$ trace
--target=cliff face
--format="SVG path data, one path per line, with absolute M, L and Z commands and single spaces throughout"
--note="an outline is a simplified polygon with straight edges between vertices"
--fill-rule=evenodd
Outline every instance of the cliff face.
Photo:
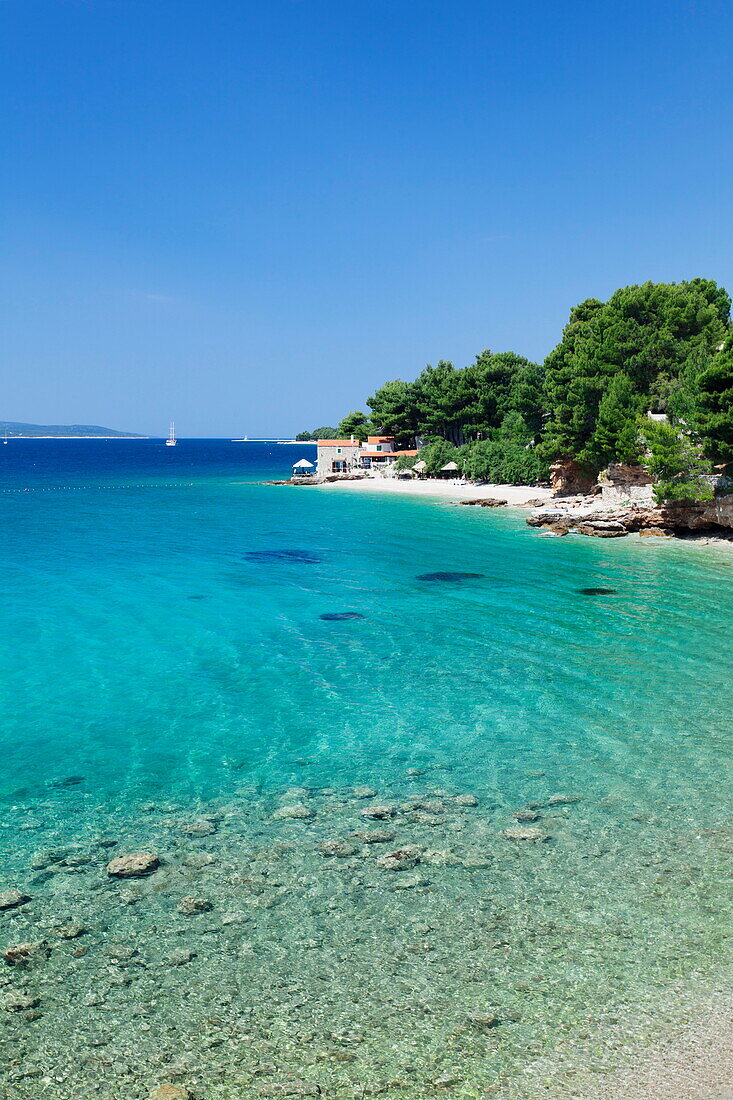
M 661 506 L 637 502 L 607 507 L 600 506 L 594 498 L 568 506 L 554 505 L 537 509 L 526 519 L 529 525 L 535 527 L 549 527 L 557 534 L 565 534 L 572 530 L 582 534 L 600 537 L 620 537 L 632 532 L 651 534 L 683 534 L 690 531 L 733 532 L 733 493 L 717 497 L 711 502 L 671 502 Z

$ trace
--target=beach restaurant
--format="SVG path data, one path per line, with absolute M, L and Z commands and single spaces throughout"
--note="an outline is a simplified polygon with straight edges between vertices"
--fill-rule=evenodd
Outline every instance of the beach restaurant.
M 391 467 L 400 456 L 417 456 L 417 450 L 399 450 L 393 436 L 369 436 L 365 442 L 361 443 L 352 436 L 349 440 L 341 439 L 329 440 L 323 439 L 317 441 L 317 475 L 322 476 L 360 471 L 378 470 Z

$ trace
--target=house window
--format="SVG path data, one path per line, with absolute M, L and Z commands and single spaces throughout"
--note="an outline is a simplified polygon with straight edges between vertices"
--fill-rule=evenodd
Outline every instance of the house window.
M 378 444 L 376 448 L 377 451 L 381 451 L 382 449 L 382 445 L 380 444 Z
M 341 447 L 337 448 L 337 453 L 340 454 L 341 454 L 341 448 L 339 448 Z

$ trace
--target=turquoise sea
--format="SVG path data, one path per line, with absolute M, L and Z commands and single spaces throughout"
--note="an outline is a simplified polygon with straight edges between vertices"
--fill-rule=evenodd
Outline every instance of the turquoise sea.
M 551 538 L 526 526 L 522 510 L 486 510 L 338 488 L 268 486 L 315 448 L 194 440 L 166 449 L 160 441 L 14 441 L 0 448 L 3 626 L 0 635 L 2 890 L 17 889 L 31 900 L 0 912 L 3 945 L 36 945 L 1 975 L 4 1098 L 143 1098 L 160 1082 L 179 1083 L 198 1100 L 281 1095 L 422 1097 L 583 1095 L 584 1082 L 655 1038 L 668 1022 L 691 1020 L 717 989 L 730 989 L 731 937 L 733 585 L 731 547 L 650 539 Z M 110 858 L 143 849 L 157 853 L 162 866 L 146 878 L 113 879 L 104 870 Z M 522 826 L 537 839 L 509 839 L 503 830 Z M 419 579 L 445 572 L 475 574 L 461 579 Z

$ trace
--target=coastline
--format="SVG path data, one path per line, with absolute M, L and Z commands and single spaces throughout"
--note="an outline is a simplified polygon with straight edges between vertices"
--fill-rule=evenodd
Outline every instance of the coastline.
M 552 501 L 551 490 L 545 487 L 492 484 L 457 484 L 453 481 L 437 479 L 411 480 L 406 479 L 369 477 L 360 479 L 348 479 L 323 483 L 317 487 L 338 490 L 345 487 L 350 491 L 382 492 L 410 496 L 422 496 L 461 501 L 470 500 L 504 500 L 508 506 L 528 507 L 534 502 L 538 507 Z

